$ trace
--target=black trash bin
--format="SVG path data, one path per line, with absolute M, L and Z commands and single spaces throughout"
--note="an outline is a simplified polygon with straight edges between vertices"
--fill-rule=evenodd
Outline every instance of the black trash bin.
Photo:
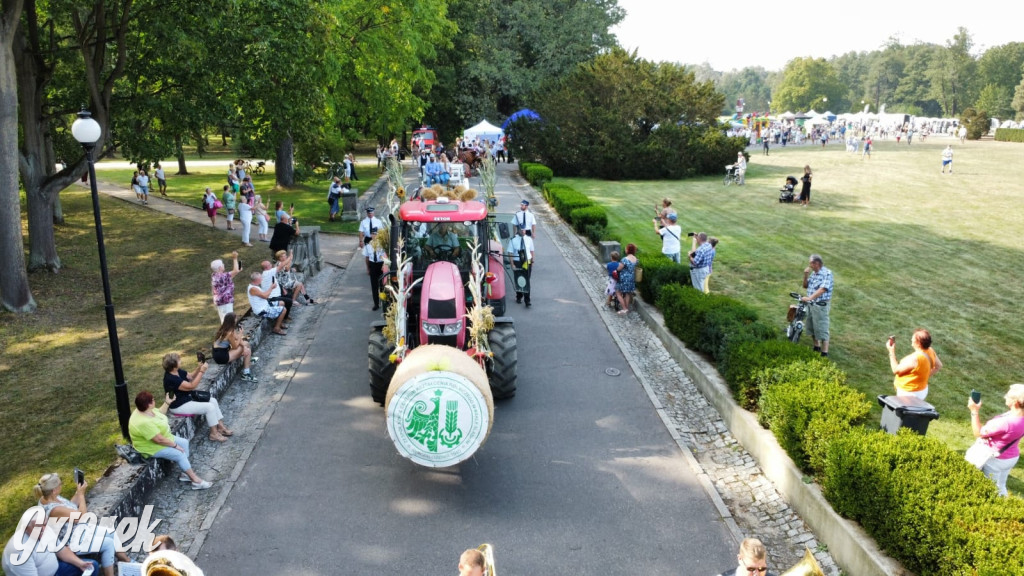
M 930 421 L 938 418 L 939 414 L 932 405 L 913 396 L 890 396 L 880 395 L 876 398 L 883 409 L 881 420 L 881 428 L 890 434 L 897 434 L 900 428 L 907 428 L 921 435 L 926 434 Z

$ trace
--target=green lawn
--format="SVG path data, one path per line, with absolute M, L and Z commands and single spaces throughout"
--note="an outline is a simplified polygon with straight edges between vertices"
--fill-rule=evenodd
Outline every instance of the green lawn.
M 809 253 L 819 252 L 836 279 L 830 356 L 848 373 L 850 383 L 870 398 L 892 392 L 892 378 L 884 345 L 887 335 L 896 334 L 898 356 L 910 353 L 909 338 L 915 327 L 928 327 L 945 368 L 932 379 L 928 398 L 942 414 L 928 433 L 963 451 L 972 440 L 965 402 L 972 387 L 983 392 L 985 419 L 1006 410 L 1001 398 L 1010 383 L 1024 381 L 1024 327 L 1019 320 L 1024 301 L 1019 272 L 1024 266 L 1023 170 L 1019 162 L 1024 145 L 989 141 L 954 145 L 956 171 L 954 176 L 940 174 L 940 152 L 952 139 L 935 138 L 912 145 L 878 142 L 871 160 L 845 152 L 842 145 L 773 148 L 768 157 L 753 149 L 745 187 L 723 186 L 720 176 L 687 181 L 619 182 L 559 178 L 608 208 L 610 231 L 626 242 L 635 242 L 643 252 L 660 252 L 660 238 L 650 230 L 654 206 L 663 196 L 673 199 L 684 231 L 704 231 L 721 239 L 711 289 L 753 304 L 765 319 L 776 320 L 782 329 L 791 291 L 798 291 Z M 814 173 L 811 207 L 777 203 L 778 190 L 787 174 L 799 176 L 807 163 Z M 1016 467 L 1010 487 L 1024 493 L 1024 468 Z
M 326 199 L 329 181 L 313 179 L 288 189 L 275 188 L 274 167 L 268 165 L 265 173 L 252 175 L 255 190 L 273 214 L 275 201 L 283 201 L 285 207 L 295 203 L 295 214 L 302 226 L 318 225 L 324 233 L 356 233 L 359 222 L 328 221 L 328 206 Z M 177 163 L 172 160 L 163 164 L 168 184 L 168 197 L 201 208 L 204 189 L 209 186 L 219 197 L 226 182 L 226 176 L 229 158 L 215 165 L 189 165 L 189 175 L 176 175 Z M 129 188 L 133 171 L 122 159 L 102 162 L 97 171 L 97 181 Z M 357 165 L 357 174 L 361 179 L 352 184 L 362 195 L 375 181 L 378 174 L 375 164 L 360 159 Z M 151 194 L 156 193 L 157 183 L 151 172 Z M 223 222 L 223 214 L 218 220 L 219 227 Z
M 29 277 L 39 307 L 37 313 L 24 315 L 0 313 L 0 470 L 0 534 L 11 535 L 22 512 L 34 503 L 30 489 L 43 473 L 59 472 L 70 487 L 72 467 L 84 469 L 91 485 L 116 458 L 113 445 L 120 437 L 115 405 L 113 370 L 105 321 L 103 297 L 90 196 L 88 190 L 72 186 L 61 194 L 67 224 L 56 229 L 56 242 L 64 268 L 58 274 L 36 273 Z M 207 226 L 187 222 L 117 200 L 101 197 L 105 241 L 124 370 L 130 398 L 145 388 L 159 394 L 162 380 L 161 357 L 172 350 L 190 357 L 201 347 L 208 348 L 219 323 L 210 294 L 209 262 L 237 248 L 237 239 Z M 249 309 L 240 286 L 236 286 L 236 312 L 243 313 Z

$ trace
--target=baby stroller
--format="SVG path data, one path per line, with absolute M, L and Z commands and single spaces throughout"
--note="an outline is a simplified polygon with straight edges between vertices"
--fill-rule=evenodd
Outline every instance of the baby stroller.
M 789 175 L 786 179 L 784 186 L 780 189 L 779 202 L 782 203 L 790 203 L 794 202 L 794 189 L 798 181 L 795 176 Z
M 739 164 L 730 164 L 725 166 L 726 174 L 724 178 L 724 185 L 729 185 L 734 183 L 738 185 L 742 184 L 739 168 Z

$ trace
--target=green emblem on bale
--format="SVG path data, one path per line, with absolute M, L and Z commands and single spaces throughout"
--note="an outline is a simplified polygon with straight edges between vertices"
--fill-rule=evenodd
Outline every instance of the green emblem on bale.
M 440 422 L 440 403 L 443 394 L 442 390 L 434 390 L 434 397 L 429 400 L 434 406 L 428 413 L 427 403 L 422 400 L 415 402 L 405 419 L 407 436 L 425 446 L 428 451 L 436 453 L 438 449 L 438 438 L 446 448 L 452 448 L 460 443 L 463 435 L 462 430 L 458 428 L 458 420 L 459 404 L 458 400 L 446 400 L 445 423 L 444 430 L 439 432 Z

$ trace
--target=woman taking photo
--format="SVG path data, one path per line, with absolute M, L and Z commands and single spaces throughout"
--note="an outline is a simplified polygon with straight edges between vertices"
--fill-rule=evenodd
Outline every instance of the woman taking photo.
M 189 444 L 187 439 L 176 437 L 171 433 L 166 414 L 173 399 L 169 395 L 165 396 L 165 403 L 157 410 L 153 395 L 147 391 L 142 391 L 136 396 L 134 403 L 136 407 L 129 420 L 129 432 L 133 448 L 145 457 L 152 457 L 171 460 L 177 464 L 182 471 L 179 481 L 191 481 L 193 490 L 204 490 L 211 487 L 212 483 L 205 481 L 195 473 L 188 459 L 189 453 Z
M 243 371 L 241 377 L 243 381 L 258 382 L 257 378 L 250 372 L 250 364 L 258 361 L 258 357 L 253 357 L 249 342 L 242 337 L 241 328 L 234 313 L 229 313 L 225 315 L 221 326 L 215 336 L 212 357 L 217 364 L 224 365 L 234 362 L 239 358 L 243 358 Z
M 1006 482 L 1010 472 L 1018 461 L 1020 440 L 1024 435 L 1024 384 L 1017 383 L 1011 385 L 1004 398 L 1008 411 L 993 418 L 982 426 L 980 416 L 981 401 L 975 402 L 973 398 L 968 399 L 968 408 L 971 413 L 971 423 L 974 436 L 998 454 L 988 459 L 981 469 L 986 476 L 995 482 L 1000 496 L 1007 496 Z
M 204 415 L 207 423 L 210 428 L 210 439 L 217 442 L 223 442 L 234 433 L 223 424 L 223 416 L 216 398 L 211 397 L 208 393 L 197 394 L 196 390 L 206 371 L 208 366 L 204 361 L 194 372 L 190 374 L 180 368 L 180 356 L 174 352 L 164 356 L 162 364 L 165 371 L 163 383 L 165 393 L 174 398 L 170 405 L 171 414 L 179 415 Z
M 78 484 L 73 497 L 69 500 L 61 495 L 62 481 L 56 472 L 42 476 L 33 488 L 33 492 L 39 504 L 46 511 L 48 520 L 55 518 L 67 518 L 66 523 L 61 523 L 57 539 L 62 542 L 66 537 L 70 550 L 79 555 L 83 554 L 98 553 L 101 559 L 100 564 L 103 576 L 113 576 L 115 561 L 131 562 L 130 558 L 123 552 L 116 551 L 121 545 L 114 534 L 94 523 L 76 522 L 75 512 L 81 515 L 88 513 L 85 496 L 87 483 Z M 71 529 L 70 539 L 66 532 Z
M 621 308 L 618 312 L 619 315 L 627 315 L 636 289 L 635 282 L 635 274 L 636 266 L 638 261 L 636 255 L 637 248 L 635 244 L 629 243 L 626 248 L 626 255 L 620 262 L 618 267 L 619 277 L 617 288 L 617 296 L 619 300 Z

